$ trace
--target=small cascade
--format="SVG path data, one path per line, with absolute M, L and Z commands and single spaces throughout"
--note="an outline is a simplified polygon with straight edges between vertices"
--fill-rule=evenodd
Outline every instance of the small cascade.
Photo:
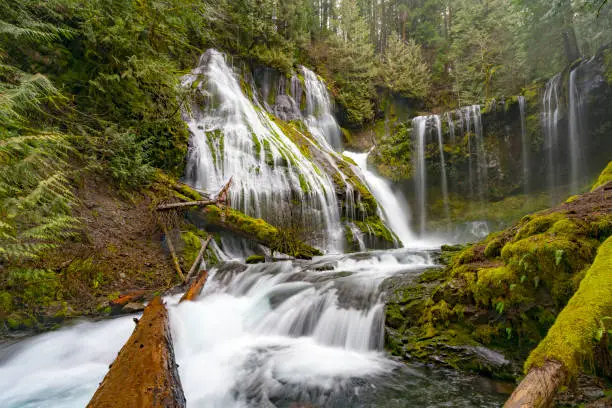
M 330 176 L 318 169 L 282 131 L 260 107 L 255 106 L 243 92 L 236 75 L 226 62 L 223 54 L 210 49 L 201 58 L 199 67 L 183 78 L 182 83 L 184 87 L 196 89 L 198 94 L 194 99 L 190 110 L 183 113 L 192 136 L 189 149 L 185 180 L 196 188 L 215 194 L 232 176 L 234 181 L 230 194 L 232 205 L 249 215 L 282 225 L 286 216 L 293 216 L 297 210 L 306 225 L 325 231 L 324 238 L 316 245 L 329 250 L 341 250 L 343 237 L 340 222 L 340 211 L 333 183 Z M 299 209 L 288 208 L 293 201 L 299 203 Z
M 445 119 L 449 129 L 450 142 L 454 145 L 456 141 L 455 130 L 455 126 L 452 115 L 452 112 L 447 112 L 445 115 Z
M 416 239 L 410 228 L 410 210 L 407 203 L 397 194 L 393 192 L 387 180 L 380 177 L 367 169 L 367 158 L 370 153 L 357 153 L 345 151 L 344 155 L 353 159 L 361 170 L 366 184 L 380 205 L 383 217 L 386 223 L 397 236 L 405 247 Z
M 440 117 L 438 115 L 434 115 L 433 118 L 434 120 L 438 138 L 439 151 L 440 157 L 441 188 L 442 192 L 445 215 L 447 219 L 450 223 L 450 208 L 448 192 L 448 184 L 446 170 L 443 135 L 442 132 L 442 125 Z
M 425 153 L 427 122 L 429 117 L 425 116 L 413 117 L 413 131 L 415 139 L 414 148 L 413 159 L 415 170 L 414 177 L 415 181 L 416 199 L 418 204 L 419 224 L 419 229 L 421 236 L 425 235 L 427 216 L 426 206 L 427 202 L 427 191 L 426 189 L 427 181 L 426 162 Z
M 340 151 L 342 147 L 342 140 L 340 128 L 333 114 L 332 103 L 325 84 L 314 72 L 305 67 L 301 67 L 304 78 L 304 83 L 306 99 L 305 121 L 311 134 L 324 146 L 329 147 L 336 151 Z
M 364 234 L 358 226 L 351 222 L 348 225 L 350 229 L 352 235 L 353 241 L 357 243 L 357 249 L 361 252 L 366 251 L 367 249 L 364 238 Z
M 560 103 L 559 99 L 561 82 L 561 74 L 557 74 L 547 82 L 542 101 L 542 124 L 544 136 L 544 149 L 547 150 L 548 186 L 553 203 L 557 203 L 558 197 L 560 155 L 559 148 L 558 128 Z
M 530 150 L 529 145 L 529 141 L 527 137 L 527 133 L 525 111 L 526 108 L 525 103 L 525 96 L 519 96 L 518 98 L 520 114 L 521 130 L 522 163 L 523 170 L 523 174 L 524 192 L 527 194 L 529 191 L 529 175 L 530 161 L 529 152 Z
M 581 135 L 583 131 L 582 116 L 582 97 L 576 83 L 576 76 L 580 66 L 572 70 L 569 76 L 569 85 L 568 89 L 569 95 L 569 104 L 568 108 L 569 122 L 569 144 L 570 166 L 570 194 L 575 194 L 579 192 L 581 178 L 582 156 Z

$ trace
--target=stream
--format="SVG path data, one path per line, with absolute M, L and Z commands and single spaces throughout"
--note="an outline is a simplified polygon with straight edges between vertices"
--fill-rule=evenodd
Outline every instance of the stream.
M 504 401 L 504 395 L 498 393 L 495 382 L 439 368 L 409 365 L 390 358 L 384 351 L 384 304 L 380 286 L 388 277 L 402 275 L 409 279 L 434 266 L 430 249 L 403 249 L 344 255 L 328 255 L 309 261 L 288 261 L 247 266 L 237 261 L 226 261 L 213 269 L 206 287 L 197 301 L 178 304 L 179 295 L 167 297 L 174 347 L 188 407 L 348 407 L 498 407 Z M 84 321 L 57 331 L 29 338 L 0 349 L 0 406 L 5 408 L 46 407 L 82 407 L 86 405 L 134 327 L 133 315 L 95 322 Z

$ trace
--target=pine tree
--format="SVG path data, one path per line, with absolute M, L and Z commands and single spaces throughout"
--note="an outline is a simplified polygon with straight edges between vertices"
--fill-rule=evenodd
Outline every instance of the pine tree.
M 429 69 L 423 57 L 420 46 L 412 39 L 405 43 L 397 34 L 393 33 L 390 37 L 380 65 L 379 73 L 383 86 L 394 92 L 402 94 L 409 97 L 420 98 L 426 97 L 429 91 L 431 84 L 431 78 Z

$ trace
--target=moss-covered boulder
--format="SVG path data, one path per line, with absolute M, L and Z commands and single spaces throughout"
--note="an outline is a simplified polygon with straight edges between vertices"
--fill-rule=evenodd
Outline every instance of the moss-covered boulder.
M 460 249 L 447 247 L 440 258 L 449 262 L 436 278 L 434 288 L 422 298 L 410 300 L 418 303 L 419 308 L 407 307 L 401 300 L 401 296 L 391 300 L 387 307 L 387 347 L 393 354 L 480 372 L 500 377 L 500 372 L 481 368 L 470 359 L 461 358 L 452 352 L 484 347 L 502 352 L 505 357 L 513 361 L 512 367 L 520 366 L 531 350 L 539 343 L 579 286 L 596 255 L 598 247 L 612 234 L 612 195 L 603 194 L 598 190 L 580 196 L 553 209 L 527 216 L 512 227 L 490 236 L 482 242 Z M 401 289 L 399 293 L 414 289 L 413 283 L 407 288 Z M 516 371 L 502 370 L 503 376 Z

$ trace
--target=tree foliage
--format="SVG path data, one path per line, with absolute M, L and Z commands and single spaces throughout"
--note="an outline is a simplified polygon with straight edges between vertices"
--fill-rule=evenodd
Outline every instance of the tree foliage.
M 422 55 L 421 47 L 412 39 L 405 43 L 396 33 L 390 36 L 382 61 L 380 71 L 380 75 L 383 85 L 390 90 L 399 94 L 415 98 L 425 98 L 429 91 L 431 84 L 431 78 L 429 69 Z

